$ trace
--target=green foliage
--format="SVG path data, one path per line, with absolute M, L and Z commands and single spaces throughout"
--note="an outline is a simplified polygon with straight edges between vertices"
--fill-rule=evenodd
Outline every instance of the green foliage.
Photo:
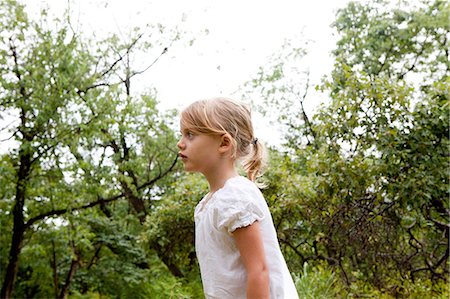
M 198 273 L 183 279 L 174 277 L 167 269 L 166 266 L 154 257 L 148 262 L 153 266 L 146 273 L 140 277 L 138 281 L 134 281 L 129 280 L 125 283 L 122 282 L 124 276 L 114 275 L 118 280 L 108 282 L 103 285 L 107 286 L 111 286 L 111 289 L 98 289 L 80 293 L 80 288 L 76 288 L 69 298 L 78 299 L 111 298 L 162 298 L 160 299 L 171 298 L 175 299 L 184 298 L 200 298 L 203 296 L 201 283 Z M 97 282 L 92 281 L 90 285 L 98 285 Z
M 308 135 L 308 127 L 303 126 L 303 122 L 308 121 L 304 109 L 304 103 L 310 87 L 309 78 L 309 70 L 306 70 L 305 62 L 308 57 L 305 48 L 309 42 L 300 38 L 297 40 L 286 40 L 279 51 L 270 57 L 264 67 L 260 67 L 255 77 L 244 85 L 243 89 L 244 97 L 247 101 L 252 103 L 262 114 L 266 121 L 277 126 L 282 131 L 287 133 L 282 136 L 283 142 L 288 143 L 293 139 L 309 142 Z M 253 101 L 256 98 L 261 100 L 259 102 Z M 292 113 L 294 111 L 299 113 Z
M 349 265 L 359 269 L 369 281 L 380 287 L 387 287 L 392 271 L 397 270 L 402 277 L 409 275 L 412 280 L 428 272 L 430 279 L 445 279 L 448 268 L 448 208 L 448 171 L 449 125 L 448 88 L 443 88 L 448 81 L 449 69 L 439 61 L 430 64 L 441 70 L 419 68 L 403 57 L 408 57 L 409 52 L 416 56 L 416 64 L 446 52 L 439 35 L 432 32 L 448 32 L 448 22 L 433 22 L 433 27 L 426 27 L 422 33 L 411 30 L 415 34 L 408 39 L 414 46 L 406 45 L 393 34 L 388 37 L 395 40 L 403 56 L 391 56 L 399 68 L 390 67 L 383 61 L 369 63 L 362 55 L 364 48 L 372 49 L 372 55 L 391 55 L 376 40 L 364 35 L 382 22 L 393 27 L 397 20 L 388 13 L 380 12 L 369 18 L 370 6 L 351 4 L 348 9 L 342 11 L 336 25 L 343 33 L 343 42 L 348 36 L 363 35 L 359 38 L 364 44 L 355 44 L 355 50 L 338 43 L 336 67 L 331 80 L 323 86 L 331 91 L 332 102 L 318 114 L 315 130 L 318 134 L 317 142 L 324 148 L 326 154 L 320 158 L 324 162 L 317 172 L 323 176 L 319 190 L 323 190 L 324 197 L 332 199 L 328 204 L 334 206 L 335 214 L 328 217 L 327 221 L 330 229 L 325 240 L 325 248 L 345 268 Z M 438 3 L 416 12 L 402 12 L 413 19 L 448 12 L 448 6 Z M 431 82 L 425 80 L 415 88 L 402 78 L 411 71 L 435 80 Z M 425 35 L 431 43 L 417 45 L 421 33 Z M 366 27 L 354 24 L 353 17 L 364 23 L 366 15 L 368 19 Z M 419 26 L 412 20 L 407 26 Z M 339 158 L 333 161 L 329 158 L 337 154 Z M 333 171 L 338 177 L 329 176 Z
M 194 232 L 195 228 L 193 215 L 195 207 L 204 195 L 207 188 L 206 181 L 198 175 L 187 174 L 179 176 L 176 183 L 172 183 L 170 187 L 166 191 L 161 200 L 154 204 L 154 208 L 147 218 L 144 231 L 142 237 L 145 241 L 148 248 L 158 248 L 160 258 L 164 261 L 171 271 L 179 276 L 182 276 L 198 269 L 194 247 L 195 242 L 194 237 Z
M 382 298 L 386 299 L 401 298 L 428 298 L 439 299 L 448 298 L 449 294 L 449 290 L 448 286 L 445 282 L 433 283 L 429 280 L 419 280 L 412 282 L 407 279 L 401 279 L 392 283 L 393 287 L 390 290 L 383 292 L 376 288 L 371 283 L 366 283 L 361 280 L 356 281 L 349 286 L 347 286 L 338 278 L 339 270 L 335 270 L 325 264 L 321 263 L 313 267 L 305 263 L 303 269 L 298 275 L 294 274 L 294 280 L 299 294 L 299 298 L 303 299 L 312 298 L 369 298 Z
M 359 281 L 352 283 L 349 288 L 345 288 L 338 297 L 347 298 L 359 298 L 363 297 L 391 299 L 396 298 L 421 298 L 442 299 L 447 298 L 450 294 L 448 284 L 442 281 L 436 283 L 429 280 L 417 280 L 413 282 L 408 279 L 398 279 L 389 284 L 393 287 L 388 290 L 381 291 L 370 284 Z
M 324 268 L 319 266 L 312 270 L 308 263 L 305 263 L 303 269 L 303 270 L 299 276 L 294 276 L 295 284 L 301 299 L 314 299 L 337 298 L 338 296 L 339 290 L 337 286 L 338 281 L 335 277 L 334 273 L 329 269 Z
M 446 1 L 422 2 L 416 7 L 403 2 L 393 8 L 387 1 L 368 1 L 364 3 L 353 2 L 339 11 L 334 25 L 340 36 L 335 52 L 336 58 L 334 70 L 318 89 L 329 93 L 330 99 L 313 117 L 307 117 L 302 105 L 281 112 L 288 113 L 282 119 L 299 119 L 293 126 L 301 128 L 287 131 L 285 154 L 272 153 L 272 169 L 268 174 L 269 188 L 264 191 L 272 209 L 280 241 L 289 265 L 295 273 L 299 273 L 303 264 L 328 263 L 346 286 L 342 294 L 359 297 L 369 294 L 375 297 L 419 297 L 428 292 L 440 297 L 448 293 L 441 286 L 448 282 L 449 256 L 449 136 L 449 89 L 450 67 L 448 63 L 449 6 Z M 271 85 L 284 98 L 300 98 L 301 92 L 291 90 L 287 72 L 277 77 L 264 79 L 261 86 Z M 269 66 L 265 73 L 278 72 L 279 66 Z M 266 100 L 274 102 L 271 95 L 261 91 Z
M 150 43 L 141 32 L 134 32 L 129 41 L 124 42 L 115 37 L 101 41 L 86 40 L 71 28 L 67 18 L 55 20 L 45 17 L 38 21 L 28 19 L 23 6 L 16 1 L 1 1 L 0 56 L 2 60 L 0 86 L 0 118 L 9 118 L 0 130 L 10 133 L 10 140 L 14 142 L 9 151 L 1 156 L 0 165 L 2 172 L 0 191 L 1 225 L 9 228 L 1 237 L 1 260 L 2 298 L 14 296 L 30 298 L 66 297 L 72 288 L 83 294 L 90 293 L 109 294 L 113 297 L 130 297 L 135 291 L 147 298 L 145 279 L 151 284 L 149 258 L 139 240 L 142 224 L 155 199 L 165 192 L 166 185 L 174 179 L 170 175 L 177 168 L 173 122 L 173 112 L 162 113 L 158 111 L 154 91 L 149 91 L 140 95 L 133 95 L 131 87 L 132 79 L 144 71 L 135 71 L 130 63 L 130 56 Z
M 295 273 L 302 271 L 304 264 L 309 258 L 311 245 L 305 236 L 312 233 L 313 227 L 310 222 L 304 220 L 308 217 L 315 205 L 314 200 L 316 196 L 315 185 L 315 177 L 306 174 L 301 161 L 294 159 L 288 154 L 282 154 L 276 151 L 270 151 L 270 164 L 265 175 L 265 180 L 268 184 L 267 188 L 263 189 L 262 191 L 271 211 L 275 227 L 276 227 L 279 241 L 290 270 Z
M 352 67 L 357 67 L 371 77 L 383 74 L 401 79 L 412 72 L 419 73 L 424 73 L 431 76 L 418 77 L 428 83 L 439 80 L 446 76 L 449 66 L 446 50 L 448 46 L 447 36 L 449 29 L 448 21 L 450 12 L 447 1 L 423 1 L 418 3 L 403 1 L 397 6 L 393 6 L 389 1 L 377 0 L 378 1 L 352 2 L 345 8 L 339 11 L 334 25 L 341 37 L 337 44 L 335 55 L 345 64 Z M 334 70 L 339 71 L 339 67 Z
M 72 297 L 79 298 L 197 298 L 203 297 L 198 266 L 195 258 L 193 210 L 207 188 L 201 176 L 180 174 L 176 156 L 174 126 L 175 112 L 160 113 L 157 108 L 156 92 L 151 90 L 138 95 L 133 93 L 132 82 L 143 70 L 131 64 L 133 56 L 140 51 L 161 56 L 167 51 L 158 49 L 162 42 L 148 40 L 139 28 L 130 32 L 130 40 L 123 41 L 114 35 L 102 41 L 86 40 L 67 23 L 67 19 L 52 21 L 44 10 L 40 21 L 29 19 L 22 5 L 13 0 L 0 0 L 0 118 L 9 120 L 0 130 L 8 132 L 13 145 L 0 159 L 0 224 L 3 229 L 0 238 L 0 276 L 10 288 L 12 273 L 15 278 L 14 296 L 20 298 Z M 263 96 L 267 112 L 280 111 L 272 120 L 281 123 L 286 133 L 283 150 L 272 150 L 269 171 L 266 176 L 268 186 L 263 192 L 271 210 L 282 249 L 296 282 L 301 298 L 429 298 L 448 298 L 449 252 L 449 104 L 450 66 L 448 61 L 449 5 L 444 1 L 393 4 L 387 1 L 375 1 L 353 2 L 339 11 L 334 26 L 341 37 L 334 52 L 336 58 L 334 70 L 318 89 L 329 95 L 329 101 L 313 116 L 308 116 L 303 105 L 308 96 L 308 73 L 302 71 L 305 41 L 285 43 L 281 53 L 274 56 L 247 87 Z M 168 39 L 179 40 L 178 32 L 171 32 Z M 18 264 L 17 273 L 11 270 L 15 257 Z M 161 33 L 162 27 L 158 26 L 152 28 Z

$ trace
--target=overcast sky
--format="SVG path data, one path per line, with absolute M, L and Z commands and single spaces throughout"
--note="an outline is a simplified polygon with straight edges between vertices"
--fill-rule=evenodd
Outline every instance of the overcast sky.
M 161 102 L 168 107 L 180 107 L 196 99 L 218 95 L 231 95 L 245 82 L 255 75 L 259 66 L 264 65 L 270 55 L 279 50 L 284 40 L 301 35 L 303 39 L 309 39 L 313 41 L 308 48 L 310 55 L 308 60 L 312 79 L 316 81 L 324 74 L 329 72 L 332 62 L 330 54 L 336 40 L 330 27 L 337 9 L 345 6 L 348 0 L 276 0 L 269 1 L 259 0 L 152 0 L 95 0 L 72 0 L 70 7 L 72 14 L 82 25 L 83 33 L 96 32 L 113 32 L 123 34 L 130 28 L 148 23 L 160 23 L 170 28 L 176 26 L 197 39 L 192 47 L 178 45 L 174 47 L 145 75 L 148 80 L 148 85 L 156 87 Z M 27 1 L 27 5 L 34 10 L 39 6 L 48 5 L 55 13 L 62 12 L 67 6 L 69 1 L 59 0 L 37 0 Z
M 185 43 L 174 46 L 147 72 L 140 79 L 139 88 L 156 88 L 162 108 L 182 108 L 194 100 L 221 95 L 235 97 L 240 96 L 236 92 L 242 84 L 254 77 L 259 67 L 264 65 L 269 57 L 280 49 L 284 40 L 299 37 L 313 42 L 308 45 L 308 53 L 307 61 L 312 85 L 319 83 L 322 76 L 330 72 L 333 63 L 330 53 L 334 47 L 336 39 L 330 26 L 334 20 L 337 9 L 345 6 L 348 0 L 273 0 L 269 1 L 257 0 L 130 0 L 72 0 L 69 7 L 72 12 L 72 21 L 80 24 L 78 29 L 85 34 L 113 32 L 123 36 L 133 27 L 151 23 L 160 23 L 169 28 L 177 27 L 196 40 L 190 48 Z M 68 6 L 69 1 L 59 0 L 36 0 L 24 2 L 32 14 L 39 11 L 39 7 L 48 6 L 53 14 L 60 15 Z M 311 109 L 318 103 L 313 95 L 306 105 Z M 261 131 L 267 131 L 264 127 Z

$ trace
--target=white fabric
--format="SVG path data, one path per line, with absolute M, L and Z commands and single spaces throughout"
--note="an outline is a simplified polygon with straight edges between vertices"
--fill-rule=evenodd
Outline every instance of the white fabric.
M 294 299 L 298 297 L 293 281 L 281 252 L 270 212 L 266 203 L 261 193 L 255 184 L 244 177 L 239 176 L 228 179 L 223 187 L 210 196 L 206 196 L 200 201 L 195 210 L 196 253 L 199 261 L 204 292 L 206 298 L 228 299 L 246 299 L 246 271 L 240 259 L 240 255 L 231 232 L 238 228 L 247 226 L 259 220 L 270 279 L 270 299 Z

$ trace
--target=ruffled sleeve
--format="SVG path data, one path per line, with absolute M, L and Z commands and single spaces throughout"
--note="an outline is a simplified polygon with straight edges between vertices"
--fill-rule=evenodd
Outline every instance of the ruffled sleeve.
M 231 235 L 237 228 L 246 227 L 256 221 L 261 221 L 264 217 L 264 213 L 260 201 L 265 199 L 259 197 L 259 191 L 257 188 L 247 184 L 237 184 L 235 183 L 221 192 L 216 205 L 217 219 L 217 223 L 218 229 L 227 231 Z

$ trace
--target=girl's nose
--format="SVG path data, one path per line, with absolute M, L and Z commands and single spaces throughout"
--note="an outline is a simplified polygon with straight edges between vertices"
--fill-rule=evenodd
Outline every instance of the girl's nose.
M 183 149 L 181 148 L 185 145 L 182 143 L 182 138 L 177 142 L 176 146 L 180 149 Z

